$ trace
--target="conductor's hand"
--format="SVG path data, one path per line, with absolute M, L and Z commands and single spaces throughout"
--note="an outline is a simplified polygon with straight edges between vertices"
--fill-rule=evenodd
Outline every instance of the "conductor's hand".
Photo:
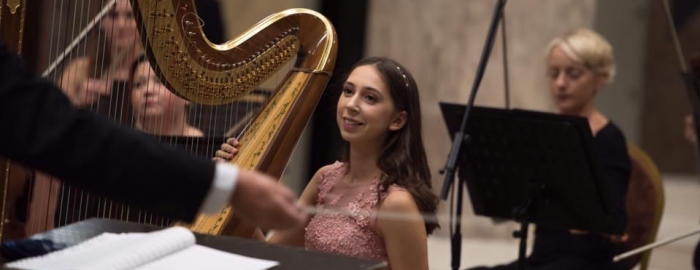
M 304 225 L 307 217 L 298 204 L 292 192 L 269 176 L 256 172 L 249 171 L 240 169 L 239 175 L 234 193 L 231 200 L 231 203 L 235 209 L 234 214 L 251 224 L 259 226 L 265 229 L 277 229 L 298 228 Z

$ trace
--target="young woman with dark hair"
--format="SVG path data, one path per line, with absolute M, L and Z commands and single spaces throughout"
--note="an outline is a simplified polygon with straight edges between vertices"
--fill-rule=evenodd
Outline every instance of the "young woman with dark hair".
M 434 219 L 438 201 L 437 196 L 432 192 L 430 174 L 423 143 L 418 87 L 411 74 L 397 62 L 388 58 L 372 57 L 358 61 L 344 82 L 341 95 L 337 103 L 336 120 L 345 143 L 345 152 L 340 161 L 323 167 L 315 174 L 301 196 L 300 201 L 304 206 L 315 206 L 322 210 L 311 218 L 304 228 L 275 232 L 268 241 L 275 243 L 304 246 L 308 249 L 339 253 L 357 257 L 384 260 L 394 269 L 428 269 L 427 237 L 438 225 Z M 237 153 L 238 142 L 231 138 L 216 154 L 215 160 L 229 160 Z M 397 214 L 407 218 L 398 219 L 392 217 Z M 336 211 L 342 211 L 351 215 L 340 214 Z M 333 211 L 324 212 L 325 208 Z

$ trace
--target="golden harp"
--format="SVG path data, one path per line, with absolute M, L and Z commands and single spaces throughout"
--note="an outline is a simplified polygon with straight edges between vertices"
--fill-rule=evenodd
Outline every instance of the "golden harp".
M 261 83 L 280 70 L 289 70 L 273 91 L 264 91 L 267 99 L 259 104 L 258 110 L 235 122 L 227 121 L 230 130 L 235 130 L 241 144 L 238 154 L 232 162 L 243 168 L 260 170 L 276 177 L 280 177 L 329 79 L 334 66 L 337 49 L 335 30 L 328 20 L 314 11 L 302 9 L 290 9 L 267 17 L 230 41 L 215 45 L 205 37 L 194 0 L 129 0 L 137 27 L 141 46 L 157 79 L 179 97 L 193 104 L 197 109 L 190 108 L 195 120 L 204 122 L 227 113 L 229 103 L 242 103 L 249 106 L 251 93 L 255 96 Z M 33 177 L 29 199 L 31 203 L 27 214 L 31 219 L 39 217 L 38 226 L 28 222 L 26 232 L 33 233 L 91 217 L 88 212 L 95 210 L 98 217 L 123 219 L 138 212 L 138 222 L 166 226 L 170 221 L 142 217 L 141 210 L 69 187 L 58 186 L 50 181 L 39 181 L 37 174 L 29 173 Z M 65 37 L 44 37 L 42 44 L 77 44 L 72 48 L 40 48 L 36 54 L 49 52 L 47 59 L 79 60 L 77 55 L 90 53 L 89 46 L 69 40 L 84 38 L 86 31 L 79 31 L 82 27 L 99 25 L 101 19 L 93 15 L 108 16 L 120 0 L 87 0 L 82 2 L 65 2 L 49 1 L 35 7 L 46 17 L 57 18 L 51 23 L 46 23 L 44 32 L 61 32 Z M 193 231 L 212 234 L 232 233 L 244 237 L 252 236 L 253 229 L 242 225 L 231 216 L 233 208 L 229 207 L 214 216 L 199 216 L 190 227 Z M 197 150 L 212 157 L 214 149 L 218 149 L 221 140 L 210 140 L 208 136 L 213 133 L 217 136 L 232 136 L 232 132 L 225 132 L 205 130 L 203 138 L 183 140 L 188 148 L 205 148 Z M 7 173 L 3 177 L 5 192 L 3 215 L 15 200 L 13 194 L 22 190 L 9 176 L 15 173 Z M 127 115 L 126 124 L 133 124 L 133 117 L 121 111 L 131 111 L 119 101 L 129 99 L 127 95 L 116 94 L 113 87 L 108 103 L 111 113 L 118 106 L 120 115 Z M 54 74 L 53 78 L 59 85 L 75 77 L 56 77 L 61 66 L 70 71 L 69 64 L 45 61 L 39 66 L 49 66 L 43 74 Z M 153 134 L 168 142 L 169 136 Z M 91 202 L 97 210 L 87 209 Z M 212 114 L 202 112 L 222 109 Z M 90 44 L 86 37 L 82 42 Z
M 337 51 L 336 35 L 331 23 L 317 12 L 303 9 L 290 9 L 267 17 L 233 40 L 219 45 L 213 44 L 203 35 L 193 1 L 164 1 L 134 0 L 133 4 L 143 45 L 153 68 L 160 79 L 180 96 L 193 102 L 207 104 L 223 104 L 236 100 L 252 90 L 275 71 L 283 67 L 294 56 L 298 57 L 296 63 L 256 118 L 247 126 L 240 140 L 241 147 L 232 162 L 243 168 L 260 170 L 276 177 L 280 177 L 331 75 Z M 252 236 L 252 230 L 239 227 L 237 222 L 231 222 L 232 207 L 226 207 L 220 214 L 211 216 L 200 215 L 190 228 L 197 233 L 220 234 L 225 230 L 234 231 L 240 236 Z

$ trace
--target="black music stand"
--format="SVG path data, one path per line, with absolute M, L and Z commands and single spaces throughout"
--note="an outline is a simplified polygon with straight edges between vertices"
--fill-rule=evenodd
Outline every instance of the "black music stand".
M 464 144 L 459 159 L 460 169 L 458 174 L 461 180 L 465 180 L 475 214 L 489 217 L 515 220 L 521 223 L 521 228 L 513 234 L 516 238 L 520 238 L 519 269 L 524 269 L 524 264 L 528 225 L 532 223 L 562 229 L 575 229 L 604 234 L 622 234 L 625 229 L 621 221 L 614 218 L 612 199 L 593 145 L 592 133 L 585 118 L 517 110 L 506 110 L 475 107 L 471 110 L 471 120 L 465 129 L 469 139 Z M 453 104 L 439 103 L 450 134 L 455 134 L 459 129 L 465 106 Z

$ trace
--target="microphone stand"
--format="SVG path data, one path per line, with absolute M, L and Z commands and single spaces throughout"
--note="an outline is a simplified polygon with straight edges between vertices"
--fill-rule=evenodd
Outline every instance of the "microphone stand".
M 469 136 L 465 132 L 468 119 L 472 107 L 473 107 L 476 95 L 478 89 L 488 62 L 489 57 L 493 47 L 496 32 L 507 0 L 499 0 L 494 10 L 483 52 L 479 63 L 467 106 L 464 113 L 459 131 L 455 134 L 449 156 L 446 165 L 439 173 L 445 174 L 445 178 L 440 196 L 442 200 L 446 200 L 450 189 L 453 185 L 455 177 L 456 165 L 459 157 L 463 142 L 467 142 Z M 461 223 L 463 196 L 463 191 L 465 184 L 464 179 L 459 179 L 459 184 L 454 186 L 457 191 L 457 208 L 455 214 L 450 208 L 450 217 L 451 247 L 452 251 L 451 258 L 451 265 L 453 270 L 458 270 L 461 262 Z M 454 224 L 454 232 L 452 232 L 453 217 L 456 217 Z M 452 198 L 454 200 L 454 191 Z

